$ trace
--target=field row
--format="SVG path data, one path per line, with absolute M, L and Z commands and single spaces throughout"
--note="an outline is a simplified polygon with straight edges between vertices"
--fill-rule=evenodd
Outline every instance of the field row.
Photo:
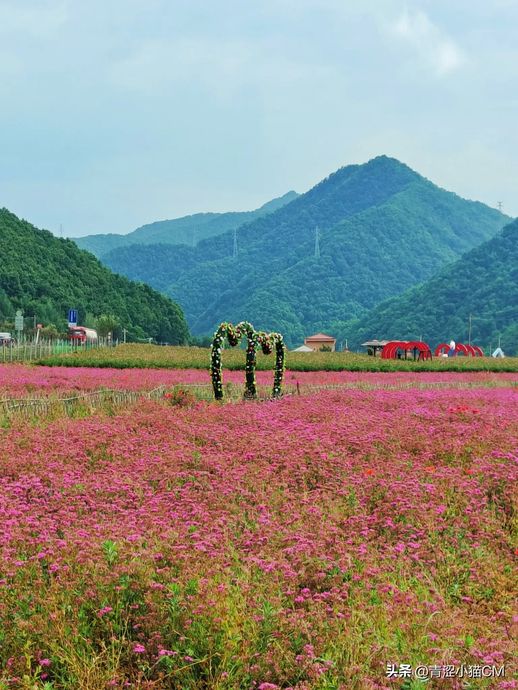
M 101 389 L 119 389 L 131 391 L 148 390 L 161 386 L 170 387 L 181 385 L 211 386 L 208 368 L 202 369 L 109 368 L 29 366 L 20 364 L 0 365 L 0 399 L 30 396 L 90 391 Z M 518 378 L 517 373 L 495 372 L 460 372 L 453 375 L 447 372 L 389 372 L 311 371 L 305 372 L 286 370 L 284 377 L 285 387 L 338 386 L 352 385 L 380 387 L 414 385 L 443 385 L 447 386 L 468 385 L 493 386 L 517 384 Z M 239 370 L 223 371 L 223 383 L 237 387 L 244 386 L 244 372 Z M 258 371 L 256 376 L 258 385 L 266 387 L 273 384 L 273 371 Z
M 470 357 L 438 358 L 422 362 L 399 360 L 384 360 L 370 356 L 343 352 L 329 352 L 305 353 L 287 352 L 286 367 L 293 371 L 389 371 L 505 371 L 514 372 L 518 371 L 518 358 L 505 358 L 501 359 Z M 81 366 L 123 368 L 139 367 L 143 368 L 206 369 L 209 365 L 210 351 L 204 348 L 188 347 L 164 347 L 149 345 L 126 344 L 111 348 L 102 348 L 52 356 L 41 359 L 38 363 L 53 366 Z M 245 366 L 245 352 L 239 349 L 228 349 L 223 352 L 223 367 L 233 370 L 243 370 Z M 273 369 L 274 364 L 273 356 L 265 356 L 259 353 L 257 360 L 257 368 L 261 370 Z

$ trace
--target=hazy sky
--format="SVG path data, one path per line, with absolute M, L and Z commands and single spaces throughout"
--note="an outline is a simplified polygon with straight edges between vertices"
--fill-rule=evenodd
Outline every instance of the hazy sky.
M 127 232 L 144 223 L 195 212 L 251 209 L 291 189 L 302 192 L 341 166 L 364 161 L 383 153 L 398 158 L 443 187 L 494 206 L 501 200 L 508 215 L 518 215 L 518 0 L 261 0 L 0 0 L 0 204 L 41 227 L 72 236 L 101 232 Z

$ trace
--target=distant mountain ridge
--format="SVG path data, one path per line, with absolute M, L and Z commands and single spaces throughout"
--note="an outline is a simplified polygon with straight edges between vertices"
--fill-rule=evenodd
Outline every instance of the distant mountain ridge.
M 291 191 L 266 203 L 256 210 L 241 212 L 213 213 L 199 213 L 175 219 L 159 221 L 144 225 L 125 235 L 113 234 L 95 234 L 73 239 L 78 246 L 91 252 L 99 258 L 115 249 L 132 245 L 163 244 L 185 244 L 194 247 L 200 240 L 233 230 L 264 215 L 274 212 L 279 208 L 297 198 L 298 193 Z
M 467 342 L 470 335 L 472 343 L 489 348 L 490 344 L 495 348 L 500 338 L 503 351 L 511 355 L 518 355 L 518 220 L 514 220 L 494 237 L 470 251 L 429 280 L 399 296 L 381 303 L 346 331 L 350 344 L 354 349 L 365 339 L 374 338 L 411 340 L 422 338 L 434 346 L 443 341 Z M 468 329 L 471 314 L 471 334 Z
M 153 245 L 116 250 L 103 257 L 106 264 L 116 271 L 148 283 L 170 295 L 182 305 L 192 331 L 199 335 L 210 333 L 221 320 L 250 319 L 259 329 L 283 331 L 289 344 L 300 343 L 310 332 L 323 331 L 332 334 L 343 332 L 344 325 L 362 316 L 379 303 L 429 278 L 446 265 L 499 231 L 506 222 L 505 216 L 479 202 L 468 201 L 440 188 L 395 159 L 381 156 L 363 164 L 344 167 L 275 212 L 241 226 L 238 231 L 238 257 L 233 259 L 233 232 L 228 232 L 200 241 L 196 248 Z M 319 230 L 318 248 L 315 247 L 317 226 Z
M 69 308 L 78 308 L 80 323 L 89 315 L 94 318 L 103 315 L 115 316 L 121 326 L 127 329 L 130 339 L 153 337 L 158 341 L 179 344 L 187 342 L 189 333 L 181 308 L 170 299 L 146 285 L 135 283 L 125 277 L 114 274 L 91 254 L 78 248 L 74 242 L 54 237 L 49 231 L 39 229 L 19 218 L 4 208 L 0 210 L 0 323 L 13 322 L 15 310 L 20 309 L 45 325 L 53 324 L 59 328 L 66 328 L 66 316 Z

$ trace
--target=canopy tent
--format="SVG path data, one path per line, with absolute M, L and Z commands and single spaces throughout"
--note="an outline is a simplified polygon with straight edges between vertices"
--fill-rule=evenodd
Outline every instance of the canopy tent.
M 432 359 L 432 354 L 429 345 L 421 341 L 391 341 L 385 345 L 382 351 L 381 356 L 382 359 L 407 359 L 408 352 L 412 353 L 413 359 L 423 360 Z
M 303 345 L 299 347 L 292 350 L 292 352 L 313 352 L 315 351 L 311 348 L 305 345 Z
M 372 354 L 377 357 L 378 352 L 382 350 L 385 345 L 391 341 L 374 339 L 365 342 L 361 344 L 362 347 L 366 347 L 368 354 Z

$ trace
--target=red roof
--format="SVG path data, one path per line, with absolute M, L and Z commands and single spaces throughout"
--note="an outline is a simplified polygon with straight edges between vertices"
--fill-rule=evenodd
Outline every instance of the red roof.
M 314 340 L 319 341 L 323 341 L 336 342 L 336 339 L 330 336 L 320 333 L 319 333 L 306 338 L 305 337 L 305 341 L 312 341 Z

